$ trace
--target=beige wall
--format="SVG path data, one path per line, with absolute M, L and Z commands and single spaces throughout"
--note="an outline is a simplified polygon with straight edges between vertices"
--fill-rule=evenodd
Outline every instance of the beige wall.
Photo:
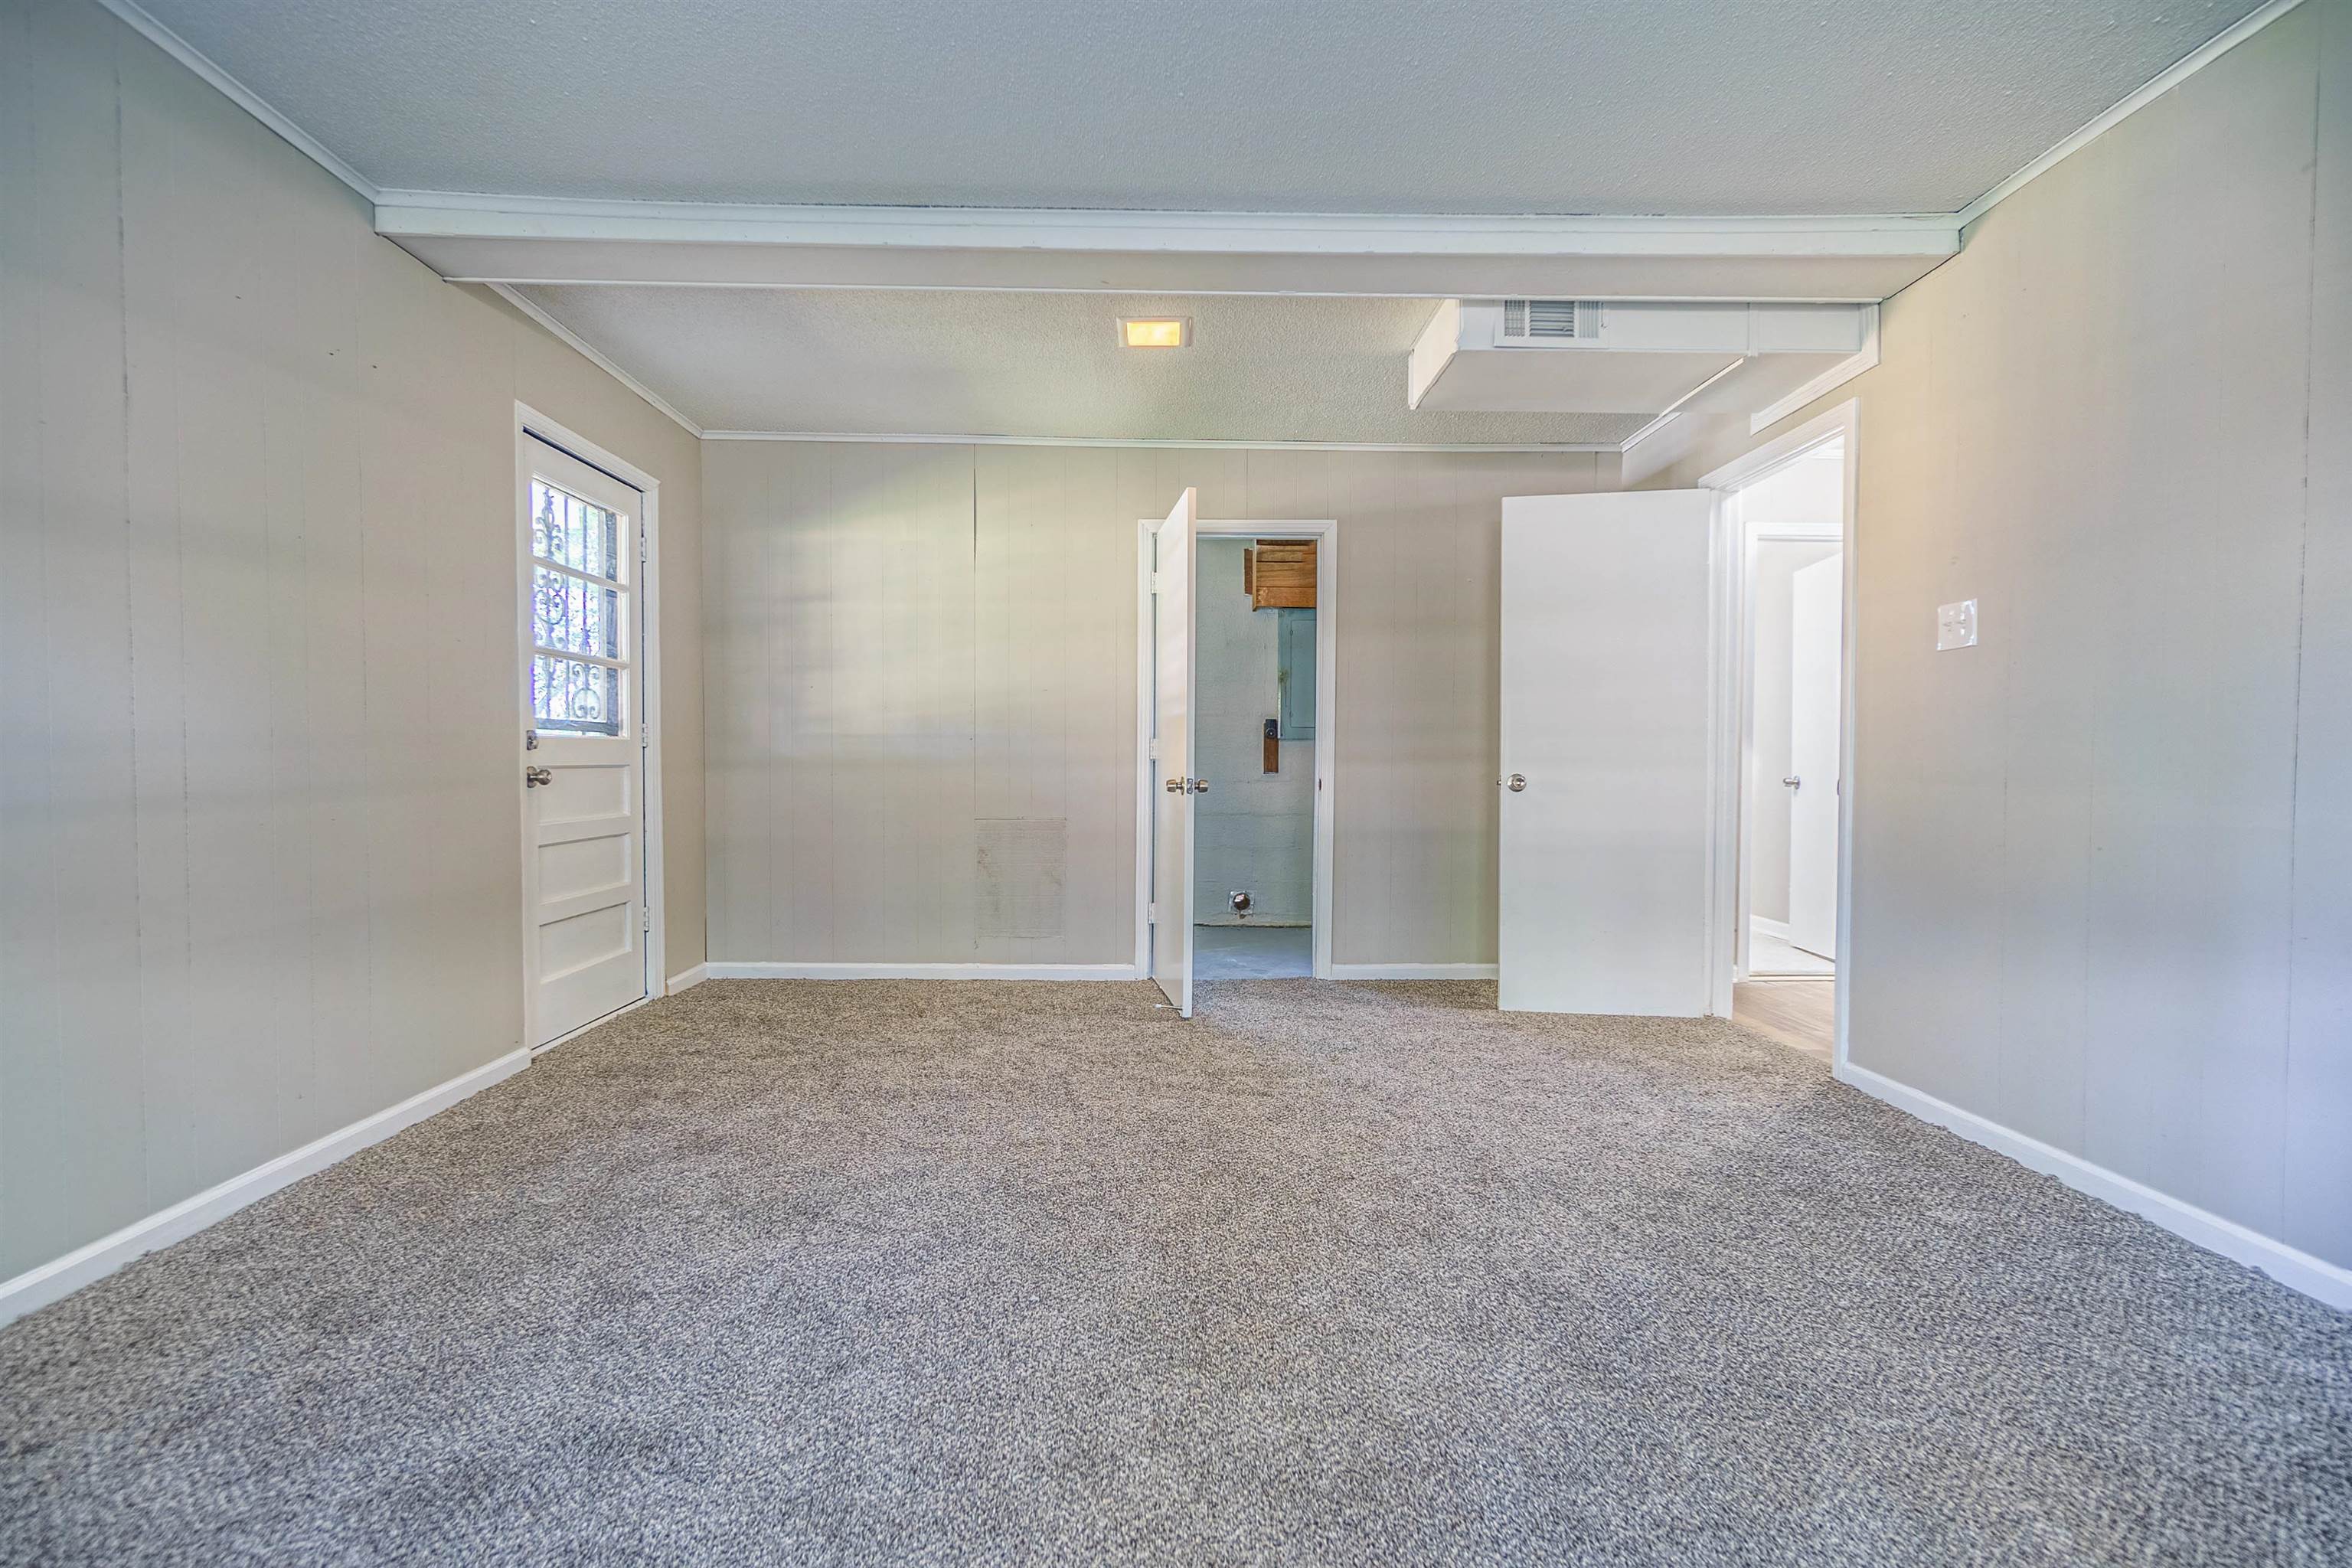
M 1851 1040 L 1854 1063 L 2339 1265 L 2352 1265 L 2352 0 L 2312 0 L 2022 189 L 1974 226 L 1960 255 L 1885 306 L 1882 365 L 1816 406 L 1858 398 L 1859 611 Z M 1743 429 L 1693 425 L 1683 455 L 1648 483 L 1688 483 L 1752 443 Z M 1981 646 L 1935 653 L 1934 606 L 1970 595 L 1980 600 Z
M 1343 963 L 1494 962 L 1499 498 L 1613 484 L 1615 460 L 1587 454 L 1462 454 L 706 442 L 711 959 L 727 962 L 1130 963 L 1134 952 L 1137 519 L 1164 515 L 1183 486 L 1198 486 L 1203 517 L 1339 520 L 1334 961 Z M 980 836 L 1006 821 L 1063 823 L 1064 874 L 1053 931 L 983 921 Z
M 361 199 L 94 5 L 77 0 L 0 2 L 0 1279 L 38 1264 L 518 1047 L 520 1022 L 512 404 L 520 397 L 661 478 L 672 967 L 701 953 L 698 442 L 494 299 L 448 286 L 373 233 Z

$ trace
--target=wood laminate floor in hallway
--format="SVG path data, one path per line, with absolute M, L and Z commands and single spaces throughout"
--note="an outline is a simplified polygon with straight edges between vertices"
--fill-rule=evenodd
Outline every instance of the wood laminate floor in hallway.
M 1832 1054 L 1834 1033 L 1834 983 L 1829 977 L 1818 978 L 1753 980 L 1738 983 L 1734 990 L 1734 1019 L 1792 1047 L 1828 1060 Z

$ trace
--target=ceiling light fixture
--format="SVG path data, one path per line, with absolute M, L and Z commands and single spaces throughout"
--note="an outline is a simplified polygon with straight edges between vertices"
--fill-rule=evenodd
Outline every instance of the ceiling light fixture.
M 1178 348 L 1189 346 L 1192 339 L 1192 322 L 1190 318 L 1120 318 L 1118 323 L 1120 343 L 1128 348 Z

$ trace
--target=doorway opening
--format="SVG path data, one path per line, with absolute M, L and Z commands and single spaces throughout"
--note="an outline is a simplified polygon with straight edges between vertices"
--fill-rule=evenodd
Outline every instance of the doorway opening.
M 1849 822 L 1851 541 L 1853 499 L 1851 404 L 1705 480 L 1723 492 L 1723 525 L 1738 571 L 1731 605 L 1737 667 L 1737 745 L 1730 750 L 1737 858 L 1726 953 L 1736 1018 L 1829 1060 L 1839 1056 L 1843 989 L 1838 974 L 1846 942 L 1844 847 Z
M 1196 520 L 1188 490 L 1169 521 L 1141 524 L 1139 647 L 1139 969 L 1159 981 L 1172 1005 L 1191 1016 L 1193 980 L 1330 976 L 1337 554 L 1337 521 Z
M 1193 913 L 1196 978 L 1303 978 L 1313 974 L 1316 629 L 1316 539 L 1208 535 L 1199 539 L 1195 584 L 1195 756 L 1200 773 L 1218 786 L 1196 802 Z

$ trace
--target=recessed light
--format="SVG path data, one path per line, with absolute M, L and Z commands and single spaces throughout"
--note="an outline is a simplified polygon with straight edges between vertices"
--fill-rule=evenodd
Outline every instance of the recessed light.
M 1179 348 L 1190 345 L 1192 334 L 1191 318 L 1120 318 L 1118 323 L 1120 342 L 1128 348 Z

